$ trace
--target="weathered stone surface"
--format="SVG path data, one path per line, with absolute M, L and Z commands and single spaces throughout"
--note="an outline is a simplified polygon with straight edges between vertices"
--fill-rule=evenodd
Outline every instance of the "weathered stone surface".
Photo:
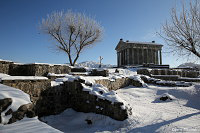
M 71 71 L 72 72 L 87 72 L 85 68 L 79 67 L 74 67 L 76 68 L 72 68 Z
M 0 73 L 10 74 L 9 73 L 9 68 L 10 64 L 13 64 L 13 62 L 9 61 L 0 60 Z
M 9 72 L 9 64 L 1 64 L 0 62 L 0 73 L 3 73 L 8 74 Z
M 116 81 L 111 81 L 107 79 L 98 80 L 94 81 L 98 84 L 100 84 L 104 86 L 110 90 L 117 90 L 121 88 L 128 87 L 126 86 L 132 85 L 138 87 L 142 87 L 142 83 L 136 80 L 128 78 L 120 78 L 118 79 L 114 80 Z
M 200 74 L 199 71 L 193 70 L 186 70 L 182 69 L 184 70 L 180 69 L 181 70 L 177 69 L 138 69 L 137 72 L 139 74 L 150 76 L 153 75 L 178 75 L 182 77 L 197 78 L 199 75 Z
M 141 76 L 141 78 L 145 83 L 159 85 L 163 86 L 178 87 L 188 87 L 192 85 L 192 83 L 188 83 L 183 81 L 178 81 L 179 83 L 173 81 L 167 82 L 164 80 L 163 82 L 159 82 L 162 80 L 153 78 L 148 78 L 145 76 Z
M 13 112 L 14 111 L 10 108 L 5 114 L 6 116 L 12 114 Z
M 31 102 L 32 101 L 34 105 L 39 98 L 41 93 L 41 92 L 47 89 L 51 88 L 51 81 L 49 80 L 2 80 L 1 83 L 5 85 L 20 89 L 20 90 L 24 91 L 24 92 L 29 94 L 31 98 Z
M 13 111 L 12 116 L 9 120 L 8 124 L 10 124 L 22 119 L 26 116 L 25 115 L 30 118 L 37 116 L 35 114 L 34 105 L 30 103 L 27 104 L 23 105 L 22 105 L 17 109 L 18 110 L 14 112 Z
M 15 76 L 47 76 L 48 73 L 53 73 L 58 74 L 69 73 L 71 72 L 71 68 L 69 66 L 65 65 L 56 65 L 40 64 L 11 64 L 9 70 L 9 74 Z
M 97 98 L 97 96 L 90 94 L 86 91 L 83 91 L 83 86 L 82 88 L 81 82 L 85 82 L 83 81 L 77 81 L 79 80 L 72 82 L 66 82 L 62 85 L 60 86 L 56 86 L 50 89 L 43 91 L 39 100 L 37 101 L 36 106 L 36 112 L 39 117 L 44 116 L 58 114 L 68 108 L 72 108 L 77 111 L 82 112 L 92 112 L 109 116 L 114 119 L 119 120 L 125 120 L 128 116 L 127 109 L 124 110 L 120 107 L 124 104 L 122 103 L 116 103 L 112 104 L 110 101 Z
M 151 75 L 152 78 L 162 79 L 163 80 L 174 81 L 178 81 L 180 77 L 179 75 Z
M 93 69 L 90 73 L 89 75 L 92 76 L 100 76 L 107 77 L 108 75 L 108 70 L 103 70 Z
M 0 113 L 6 110 L 12 103 L 12 99 L 10 98 L 6 98 L 4 99 L 0 99 Z
M 137 72 L 137 74 L 141 74 L 150 76 L 151 75 L 149 70 L 147 69 L 138 69 Z

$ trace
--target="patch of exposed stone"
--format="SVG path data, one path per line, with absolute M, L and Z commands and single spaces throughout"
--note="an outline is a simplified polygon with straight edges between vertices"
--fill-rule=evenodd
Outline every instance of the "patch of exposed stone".
M 35 117 L 36 116 L 34 108 L 34 105 L 30 103 L 28 104 L 22 105 L 16 110 L 18 111 L 13 112 L 11 111 L 12 116 L 9 120 L 8 124 L 10 124 L 22 119 L 26 116 L 26 117 L 31 118 Z
M 10 64 L 14 63 L 10 61 L 6 61 L 0 60 L 0 73 L 10 74 L 9 73 L 9 68 Z

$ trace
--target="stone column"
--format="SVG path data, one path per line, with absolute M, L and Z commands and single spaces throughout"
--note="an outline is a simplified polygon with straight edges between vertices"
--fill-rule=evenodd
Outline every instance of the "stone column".
M 152 63 L 152 53 L 150 48 L 148 51 L 148 57 L 149 55 L 148 62 L 151 63 Z
M 127 49 L 125 49 L 124 52 L 124 60 L 125 58 L 124 62 L 125 60 L 124 65 L 127 65 Z
M 158 62 L 158 50 L 156 50 L 155 53 L 156 54 L 155 57 L 156 64 L 160 64 Z
M 139 48 L 137 49 L 137 53 L 138 65 L 140 64 L 140 52 L 141 52 Z
M 125 50 L 123 50 L 123 64 L 122 65 L 126 64 L 125 63 Z
M 119 68 L 119 52 L 117 52 L 117 65 Z
M 133 64 L 132 61 L 133 61 L 132 56 L 132 50 L 133 49 L 129 48 L 129 64 L 132 65 Z
M 162 55 L 161 50 L 159 50 L 160 54 L 160 65 L 162 65 Z
M 155 59 L 155 49 L 152 49 L 152 63 L 155 64 L 156 64 Z
M 146 58 L 146 62 L 148 65 L 149 61 L 149 57 L 148 53 L 149 55 L 148 51 L 149 49 L 147 47 L 146 52 L 146 56 L 147 54 Z
M 141 61 L 143 66 L 144 62 L 144 47 L 143 49 L 142 47 L 141 52 L 142 58 L 141 56 L 142 61 Z
M 121 67 L 123 64 L 123 51 L 119 52 L 121 53 Z
M 130 63 L 129 59 L 130 61 L 130 53 L 129 49 L 130 48 L 126 49 L 126 51 L 127 55 L 126 53 L 127 59 L 127 65 L 131 64 Z

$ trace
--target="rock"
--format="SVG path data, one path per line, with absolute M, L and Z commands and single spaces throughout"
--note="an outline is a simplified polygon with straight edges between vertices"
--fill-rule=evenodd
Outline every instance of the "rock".
M 107 77 L 108 75 L 108 70 L 103 70 L 93 69 L 89 75 L 92 76 L 100 76 Z
M 139 69 L 137 70 L 137 74 L 145 75 L 150 76 L 151 74 L 149 70 L 144 68 L 145 69 Z
M 25 113 L 23 112 L 17 111 L 13 113 L 12 118 L 14 117 L 16 120 L 20 120 L 24 118 Z
M 22 105 L 18 108 L 18 111 L 22 112 L 26 112 L 32 110 L 33 108 L 33 104 L 29 103 L 28 104 Z
M 173 100 L 171 98 L 167 96 L 164 96 L 160 98 L 160 100 L 164 101 L 168 100 L 166 99 Z
M 115 73 L 119 73 L 119 70 L 117 69 L 116 68 Z
M 9 124 L 13 123 L 17 121 L 16 118 L 12 117 L 9 119 L 8 125 Z
M 35 117 L 36 116 L 34 111 L 34 107 L 32 103 L 27 103 L 29 104 L 21 105 L 18 109 L 18 110 L 12 113 L 12 116 L 9 120 L 8 124 L 10 124 L 16 122 L 18 120 L 19 120 L 23 119 L 25 115 L 29 118 Z
M 85 120 L 89 126 L 90 125 L 92 124 L 92 120 L 87 119 Z
M 28 111 L 26 114 L 26 115 L 28 118 L 32 118 L 36 116 L 34 111 Z
M 12 99 L 10 98 L 4 98 L 6 99 L 1 99 L 0 102 L 0 113 L 6 110 L 12 103 Z
M 86 72 L 86 70 L 87 69 L 83 68 L 79 67 L 81 68 L 73 68 L 72 67 L 71 72 Z
M 103 91 L 99 91 L 99 92 L 102 96 L 103 92 Z
M 5 114 L 5 116 L 9 115 L 13 113 L 13 110 L 10 108 Z

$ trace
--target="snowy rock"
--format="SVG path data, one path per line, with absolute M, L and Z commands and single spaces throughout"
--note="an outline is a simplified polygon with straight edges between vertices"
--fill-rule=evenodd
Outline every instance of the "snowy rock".
M 16 122 L 18 120 L 20 120 L 24 118 L 25 116 L 25 114 L 28 118 L 32 118 L 36 116 L 34 111 L 34 107 L 33 104 L 29 103 L 28 104 L 22 105 L 18 108 L 18 110 L 12 113 L 12 116 L 9 120 L 8 124 L 10 124 Z
M 12 99 L 10 98 L 6 98 L 4 99 L 0 99 L 0 113 L 1 113 L 7 109 L 12 103 Z

